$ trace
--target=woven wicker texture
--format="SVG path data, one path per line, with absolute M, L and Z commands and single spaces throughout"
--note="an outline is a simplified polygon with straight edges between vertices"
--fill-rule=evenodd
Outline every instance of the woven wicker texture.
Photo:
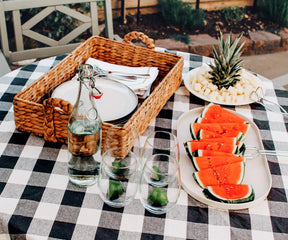
M 78 72 L 78 66 L 84 63 L 90 57 L 114 64 L 137 67 L 142 67 L 147 66 L 159 68 L 159 74 L 152 86 L 152 92 L 148 98 L 140 102 L 137 110 L 125 124 L 124 127 L 131 125 L 137 128 L 140 135 L 144 132 L 151 122 L 158 114 L 168 100 L 179 87 L 182 80 L 183 58 L 172 54 L 154 51 L 154 41 L 142 33 L 136 32 L 131 32 L 123 39 L 127 39 L 122 43 L 97 36 L 93 36 L 87 40 L 48 72 L 41 77 L 15 96 L 13 100 L 15 125 L 18 130 L 33 133 L 39 136 L 44 136 L 45 141 L 67 143 L 67 127 L 69 116 L 73 110 L 73 106 L 69 102 L 59 99 L 48 98 L 57 86 L 71 79 Z M 142 39 L 150 49 L 129 44 L 133 38 Z M 107 129 L 113 125 L 103 122 L 102 143 L 105 139 Z
M 125 35 L 123 40 L 122 42 L 126 44 L 130 44 L 134 39 L 139 40 L 140 40 L 144 43 L 145 43 L 147 48 L 150 49 L 154 49 L 155 47 L 154 40 L 150 38 L 146 35 L 144 33 L 140 32 L 133 31 Z

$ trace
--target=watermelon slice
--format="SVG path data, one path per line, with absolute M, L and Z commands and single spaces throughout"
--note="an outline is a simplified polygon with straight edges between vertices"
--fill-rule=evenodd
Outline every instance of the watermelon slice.
M 193 152 L 192 153 L 192 157 L 210 156 L 236 156 L 235 154 L 231 153 L 222 152 L 218 151 L 206 150 L 197 150 Z
M 195 122 L 200 123 L 244 123 L 248 120 L 246 120 L 231 112 L 214 103 L 209 103 L 203 110 L 201 116 L 196 119 Z
M 245 146 L 243 146 L 243 143 L 238 141 L 238 143 L 236 138 L 214 138 L 210 139 L 205 139 L 188 141 L 184 143 L 184 146 L 189 157 L 191 160 L 193 157 L 193 153 L 197 150 L 207 150 L 218 151 L 222 152 L 238 154 L 242 152 L 245 148 Z
M 201 188 L 204 188 L 208 186 L 212 186 L 222 184 L 241 184 L 241 183 L 243 179 L 245 170 L 245 166 L 244 162 L 237 162 L 239 163 L 234 163 L 223 165 L 217 167 L 201 170 L 197 172 L 193 172 L 193 177 L 197 183 Z
M 219 143 L 228 144 L 233 141 L 234 142 L 235 142 L 238 147 L 238 151 L 242 147 L 244 143 L 242 141 L 238 141 L 238 139 L 234 137 L 223 137 L 219 138 L 209 138 L 197 140 L 200 142 L 212 143 L 215 142 Z
M 219 134 L 211 131 L 205 130 L 200 129 L 197 134 L 196 139 L 200 140 L 201 139 L 213 138 L 230 137 L 235 137 L 239 141 L 244 139 L 244 134 L 240 131 L 234 131 L 233 133 L 229 132 L 223 134 Z
M 250 127 L 249 121 L 244 123 L 191 123 L 190 126 L 190 130 L 192 138 L 195 139 L 213 138 L 218 137 L 235 137 L 239 140 L 243 140 L 244 138 L 247 134 Z
M 209 199 L 225 203 L 242 203 L 252 201 L 254 200 L 255 196 L 253 188 L 249 185 L 245 185 L 237 184 L 238 185 L 230 184 L 224 185 L 207 186 L 203 191 L 204 195 Z
M 184 143 L 184 146 L 189 157 L 192 158 L 193 154 L 192 156 L 193 152 L 194 152 L 198 150 L 203 150 L 220 151 L 228 153 L 237 153 L 238 146 L 234 143 L 228 143 L 224 144 L 220 142 L 221 143 L 215 142 L 208 143 L 206 142 L 202 142 L 195 140 L 191 141 L 188 141 Z
M 230 156 L 221 155 L 217 156 L 209 156 L 197 157 L 193 157 L 192 163 L 196 171 L 202 170 L 228 164 L 245 161 L 245 158 L 243 157 L 238 156 L 234 155 Z

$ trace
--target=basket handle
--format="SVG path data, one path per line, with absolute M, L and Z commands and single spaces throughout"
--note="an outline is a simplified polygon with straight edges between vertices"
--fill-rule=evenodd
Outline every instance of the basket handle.
M 60 99 L 56 98 L 49 98 L 43 101 L 44 113 L 44 121 L 43 126 L 44 138 L 46 141 L 53 142 L 57 142 L 58 140 L 56 136 L 55 130 L 54 117 L 54 112 L 56 107 L 60 108 L 63 112 L 63 114 L 70 116 L 71 112 L 72 114 L 73 107 L 70 103 L 70 102 Z
M 147 48 L 150 49 L 154 49 L 155 47 L 154 40 L 150 38 L 142 32 L 132 31 L 124 36 L 124 38 L 122 42 L 126 44 L 130 44 L 132 40 L 137 39 L 135 40 L 140 40 L 144 43 L 145 43 Z

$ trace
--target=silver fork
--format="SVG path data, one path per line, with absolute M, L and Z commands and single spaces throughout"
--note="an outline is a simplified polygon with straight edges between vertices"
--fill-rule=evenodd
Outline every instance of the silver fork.
M 288 117 L 288 114 L 286 110 L 280 105 L 276 103 L 271 101 L 264 98 L 264 93 L 262 88 L 260 87 L 257 88 L 257 89 L 251 92 L 249 97 L 250 99 L 251 100 L 257 103 L 262 105 L 263 106 L 268 110 L 274 112 L 273 109 L 272 109 L 264 103 L 264 101 L 269 102 L 269 103 L 274 105 L 278 107 L 282 112 L 281 113 L 284 117 Z
M 288 157 L 288 151 L 284 151 L 266 150 L 262 150 L 252 146 L 246 146 L 244 151 L 243 156 L 247 158 L 247 159 L 251 159 L 260 155 L 264 155 L 264 154 L 268 155 L 277 156 L 284 156 Z
M 131 81 L 136 80 L 140 78 L 149 78 L 150 76 L 150 74 L 142 74 L 134 73 L 132 74 L 115 71 L 106 71 L 97 66 L 94 66 L 94 76 L 102 77 L 106 77 L 110 75 L 113 75 L 115 77 L 121 79 L 119 80 L 124 80 L 128 81 L 133 80 Z

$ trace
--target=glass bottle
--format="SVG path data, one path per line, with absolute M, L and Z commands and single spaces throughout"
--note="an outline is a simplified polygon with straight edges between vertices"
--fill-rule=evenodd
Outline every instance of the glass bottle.
M 91 65 L 85 64 L 79 66 L 78 79 L 79 83 L 78 96 L 71 115 L 68 122 L 68 153 L 69 157 L 68 168 L 69 180 L 76 185 L 85 187 L 94 184 L 97 180 L 101 158 L 102 121 L 97 111 L 93 98 L 93 91 L 95 87 L 95 80 L 93 77 L 93 69 Z

